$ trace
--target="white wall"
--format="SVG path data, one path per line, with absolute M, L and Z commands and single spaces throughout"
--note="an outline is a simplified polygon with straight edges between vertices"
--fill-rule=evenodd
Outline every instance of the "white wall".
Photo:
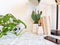
M 58 15 L 59 20 L 57 21 L 59 21 L 58 26 L 59 31 L 60 29 L 60 4 L 59 6 L 59 17 Z
M 51 10 L 52 8 L 52 13 L 51 18 L 52 16 L 51 22 L 52 20 L 51 27 L 52 29 L 56 29 L 56 4 L 55 4 L 50 7 L 52 7 Z M 58 15 L 58 30 L 60 30 L 60 12 Z M 59 13 L 60 11 L 60 4 L 59 6 Z
M 55 5 L 51 5 L 51 14 L 52 12 L 51 17 L 51 29 L 54 29 L 55 31 L 56 27 L 56 5 L 54 4 Z
M 0 4 L 0 8 L 1 10 L 0 10 L 0 14 L 5 14 L 5 13 L 12 13 L 15 17 L 18 18 L 22 20 L 27 24 L 27 30 L 32 30 L 33 22 L 31 18 L 31 12 L 32 12 L 32 10 L 34 10 L 34 7 L 28 3 L 26 2 L 26 0 L 24 1 L 24 0 L 21 1 L 21 0 L 19 0 L 17 1 L 17 0 L 12 1 L 12 0 L 7 0 L 5 1 L 5 0 L 1 0 L 1 2 L 0 2 L 1 4 Z M 43 15 L 47 15 L 45 11 L 47 8 L 45 5 L 42 4 L 42 5 L 40 4 L 38 7 L 40 8 L 40 10 L 43 10 Z M 41 7 L 40 6 L 41 6 Z M 37 9 L 38 9 L 38 8 Z
M 0 14 L 12 13 L 15 17 L 20 19 L 24 21 L 27 25 L 27 30 L 32 30 L 33 22 L 33 20 L 31 18 L 31 13 L 33 9 L 34 11 L 35 7 L 31 5 L 30 6 L 30 2 L 29 4 L 27 0 L 0 0 Z M 52 23 L 51 28 L 54 29 L 55 29 L 55 18 L 56 20 L 55 15 L 55 5 L 51 5 L 55 3 L 52 2 L 55 0 L 48 0 L 50 1 L 46 0 L 42 0 L 40 4 L 38 4 L 40 5 L 36 7 L 38 11 L 39 10 L 42 10 L 43 12 L 43 14 L 41 15 L 46 16 L 50 15 L 52 18 L 50 18 L 54 20 L 51 20 L 51 25 Z M 51 3 L 50 4 L 50 2 L 51 2 Z

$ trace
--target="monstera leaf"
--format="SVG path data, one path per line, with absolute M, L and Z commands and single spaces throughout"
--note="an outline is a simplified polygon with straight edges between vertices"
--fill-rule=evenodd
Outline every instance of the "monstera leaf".
M 5 15 L 4 17 L 3 15 L 3 21 L 4 23 L 8 21 L 10 18 L 10 16 L 9 15 Z

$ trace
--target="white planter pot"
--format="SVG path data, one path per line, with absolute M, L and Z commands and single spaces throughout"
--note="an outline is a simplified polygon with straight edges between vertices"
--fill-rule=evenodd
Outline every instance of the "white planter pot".
M 42 26 L 38 26 L 38 35 L 43 35 L 43 30 Z
M 38 24 L 33 24 L 33 31 L 31 31 L 35 34 L 38 34 Z

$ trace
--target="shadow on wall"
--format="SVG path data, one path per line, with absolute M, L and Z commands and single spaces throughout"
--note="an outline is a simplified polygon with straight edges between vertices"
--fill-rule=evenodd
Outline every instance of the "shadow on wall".
M 33 28 L 33 20 L 31 19 L 31 15 L 33 8 L 33 6 L 32 8 L 30 4 L 30 6 L 26 3 L 21 4 L 19 3 L 15 4 L 14 6 L 12 6 L 10 10 L 11 10 L 11 13 L 15 15 L 17 19 L 18 18 L 21 19 L 26 22 L 27 26 L 27 30 L 30 30 L 30 32 Z M 43 11 L 43 14 L 41 15 L 46 16 L 51 15 L 50 9 L 51 11 L 50 5 L 47 5 L 41 4 L 36 8 Z M 47 14 L 47 12 L 48 12 L 48 13 Z
M 27 2 L 24 2 L 27 0 L 19 0 L 21 1 L 17 0 L 9 0 L 5 1 L 1 0 L 0 3 L 0 10 L 1 8 L 0 13 L 3 12 L 5 13 L 9 12 L 15 16 L 15 17 L 20 19 L 24 21 L 25 23 L 26 21 L 27 26 L 27 30 L 32 30 L 32 26 L 33 22 L 31 18 L 31 13 L 33 9 L 34 8 L 30 5 L 25 3 Z M 43 14 L 41 14 L 46 16 L 47 15 L 51 15 L 50 9 L 51 11 L 50 5 L 41 4 L 40 2 L 40 6 L 39 4 L 38 9 L 43 11 Z M 43 2 L 44 2 L 44 1 L 43 0 Z M 21 3 L 20 4 L 20 2 L 21 2 Z M 1 12 L 1 10 L 2 10 L 2 11 Z M 2 14 L 3 14 L 4 13 L 2 13 Z
M 18 18 L 24 21 L 25 23 L 26 21 L 27 27 L 27 31 L 31 31 L 32 30 L 33 22 L 31 18 L 32 8 L 30 8 L 26 3 L 24 4 L 17 4 L 11 7 L 10 9 L 12 14 L 14 14 L 16 18 Z

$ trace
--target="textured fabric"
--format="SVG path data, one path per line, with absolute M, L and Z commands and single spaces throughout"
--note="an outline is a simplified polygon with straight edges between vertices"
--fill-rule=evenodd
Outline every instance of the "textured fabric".
M 50 35 L 50 17 L 49 16 L 45 16 L 41 18 L 40 21 L 43 28 L 43 31 L 45 35 Z

